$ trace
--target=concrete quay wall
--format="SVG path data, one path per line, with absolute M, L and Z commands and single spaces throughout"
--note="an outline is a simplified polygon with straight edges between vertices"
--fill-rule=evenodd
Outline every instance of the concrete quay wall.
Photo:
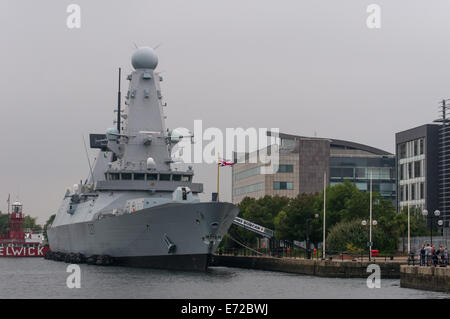
M 415 266 L 401 265 L 400 272 L 400 286 L 404 288 L 410 288 L 426 290 L 445 292 L 450 293 L 450 267 L 425 267 Z
M 373 272 L 367 272 L 367 266 L 376 262 L 341 261 L 319 260 L 294 259 L 288 258 L 261 257 L 249 256 L 226 256 L 214 255 L 211 266 L 218 266 L 242 268 L 284 272 L 323 277 L 348 278 L 366 278 Z M 381 274 L 381 278 L 387 278 L 396 279 L 400 278 L 400 263 L 396 262 L 379 262 L 375 264 L 380 265 Z

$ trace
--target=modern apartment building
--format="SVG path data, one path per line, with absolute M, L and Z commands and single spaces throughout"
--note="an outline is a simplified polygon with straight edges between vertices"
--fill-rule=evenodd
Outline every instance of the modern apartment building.
M 432 212 L 440 207 L 439 202 L 439 125 L 433 124 L 427 124 L 404 131 L 396 134 L 396 167 L 398 183 L 397 184 L 397 210 L 400 211 L 409 205 L 409 207 L 419 211 L 426 209 Z

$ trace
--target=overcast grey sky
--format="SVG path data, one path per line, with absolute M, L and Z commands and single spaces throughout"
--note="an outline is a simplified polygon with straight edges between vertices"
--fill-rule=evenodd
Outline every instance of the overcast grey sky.
M 1 113 L 0 138 L 0 210 L 6 211 L 8 193 L 24 202 L 24 210 L 43 223 L 58 207 L 66 188 L 87 177 L 89 171 L 81 136 L 101 132 L 112 125 L 116 103 L 117 69 L 120 65 L 127 75 L 131 70 L 130 57 L 134 50 L 134 43 L 140 46 L 154 46 L 158 44 L 159 70 L 164 72 L 163 93 L 168 104 L 166 111 L 168 127 L 186 127 L 192 129 L 194 119 L 203 119 L 203 127 L 279 127 L 285 133 L 343 139 L 366 144 L 394 152 L 394 133 L 434 120 L 438 115 L 437 101 L 450 95 L 450 1 L 421 1 L 406 0 L 386 1 L 342 0 L 312 1 L 215 0 L 101 1 L 73 0 L 35 1 L 1 0 L 0 5 L 0 31 L 1 39 L 0 62 Z M 197 168 L 196 181 L 204 182 L 207 195 L 214 190 L 216 181 L 215 166 Z M 66 7 L 73 2 L 81 6 L 81 29 L 68 29 Z M 366 7 L 373 2 L 381 6 L 381 29 L 368 29 Z M 231 199 L 230 168 L 223 168 L 222 199 Z M 126 92 L 127 80 L 121 90 Z M 91 160 L 96 152 L 90 151 Z

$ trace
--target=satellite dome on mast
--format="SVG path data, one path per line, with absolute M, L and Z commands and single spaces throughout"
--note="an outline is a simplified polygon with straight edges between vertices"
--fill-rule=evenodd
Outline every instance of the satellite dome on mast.
M 158 58 L 153 48 L 147 47 L 141 47 L 136 50 L 132 56 L 132 64 L 135 70 L 136 69 L 150 69 L 154 70 L 156 67 L 158 63 Z

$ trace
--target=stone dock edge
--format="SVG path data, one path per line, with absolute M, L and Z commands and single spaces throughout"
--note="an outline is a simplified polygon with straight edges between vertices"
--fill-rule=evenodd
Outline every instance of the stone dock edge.
M 450 267 L 425 267 L 415 266 L 401 265 L 400 272 L 400 286 L 404 288 L 409 288 L 443 292 L 450 293 Z
M 214 266 L 231 267 L 271 271 L 275 271 L 322 277 L 347 278 L 366 278 L 373 272 L 366 269 L 370 264 L 376 264 L 380 266 L 381 274 L 381 278 L 396 279 L 400 279 L 400 263 L 396 262 L 376 262 L 345 261 L 319 260 L 313 260 L 269 257 L 241 256 L 226 256 L 214 255 L 210 266 Z

